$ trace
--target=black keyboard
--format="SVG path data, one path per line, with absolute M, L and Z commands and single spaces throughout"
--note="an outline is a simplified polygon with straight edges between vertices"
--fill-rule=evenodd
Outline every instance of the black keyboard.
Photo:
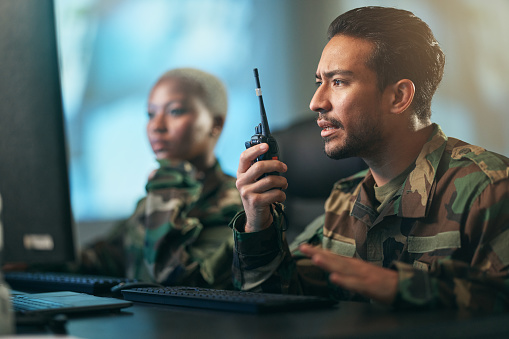
M 126 290 L 121 291 L 125 300 L 148 303 L 190 307 L 230 311 L 253 313 L 263 313 L 281 311 L 310 310 L 309 309 L 330 307 L 338 302 L 329 299 L 313 296 L 305 296 L 281 294 L 261 293 L 248 292 L 190 287 L 177 287 L 149 288 L 145 287 Z
M 121 278 L 103 276 L 62 273 L 53 273 L 45 272 L 41 273 L 23 272 L 6 272 L 3 277 L 12 289 L 28 292 L 42 292 L 65 291 L 69 291 L 89 294 L 97 296 L 111 296 L 111 288 L 122 282 L 135 282 L 136 280 Z

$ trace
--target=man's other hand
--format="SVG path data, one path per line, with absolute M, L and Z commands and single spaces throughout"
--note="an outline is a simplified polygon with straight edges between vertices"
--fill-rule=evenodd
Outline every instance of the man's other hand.
M 335 254 L 327 250 L 306 244 L 302 244 L 299 248 L 302 253 L 310 257 L 314 264 L 330 273 L 329 280 L 333 283 L 343 288 L 388 305 L 392 303 L 397 293 L 398 279 L 398 273 L 392 270 L 374 265 L 359 259 L 346 257 Z

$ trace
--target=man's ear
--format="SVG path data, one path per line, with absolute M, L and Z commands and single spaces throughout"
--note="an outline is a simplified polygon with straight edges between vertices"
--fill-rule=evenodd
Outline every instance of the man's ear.
M 213 125 L 211 130 L 210 135 L 214 137 L 219 137 L 219 135 L 220 135 L 224 125 L 225 119 L 223 116 L 217 116 L 213 117 Z
M 405 111 L 412 104 L 415 92 L 415 85 L 411 80 L 407 79 L 403 79 L 390 86 L 391 90 L 391 113 L 399 114 Z

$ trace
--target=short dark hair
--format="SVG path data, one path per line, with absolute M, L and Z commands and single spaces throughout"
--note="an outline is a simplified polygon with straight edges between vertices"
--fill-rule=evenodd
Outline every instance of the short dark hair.
M 337 35 L 344 35 L 367 40 L 374 44 L 374 50 L 367 62 L 367 66 L 376 72 L 378 81 L 378 87 L 382 91 L 389 85 L 403 79 L 409 79 L 414 83 L 416 91 L 412 105 L 417 116 L 423 120 L 429 118 L 431 114 L 431 100 L 442 78 L 445 64 L 445 56 L 428 25 L 409 11 L 384 7 L 370 6 L 351 10 L 337 17 L 330 25 L 328 31 L 328 40 Z

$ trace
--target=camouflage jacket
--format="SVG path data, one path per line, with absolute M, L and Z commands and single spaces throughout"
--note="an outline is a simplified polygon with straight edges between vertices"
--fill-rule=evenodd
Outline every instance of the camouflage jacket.
M 280 207 L 273 210 L 274 222 L 268 229 L 254 233 L 237 232 L 246 217 L 241 211 L 229 224 L 234 230 L 236 253 L 234 260 L 234 282 L 236 289 L 322 295 L 334 298 L 354 300 L 358 297 L 330 284 L 326 273 L 311 264 L 310 260 L 296 250 L 299 243 L 306 242 L 328 249 L 340 255 L 360 258 L 377 265 L 397 270 L 399 275 L 398 293 L 393 306 L 397 308 L 425 308 L 444 307 L 494 311 L 509 309 L 509 159 L 456 139 L 446 137 L 436 124 L 433 133 L 416 160 L 415 167 L 400 189 L 379 214 L 374 204 L 374 179 L 368 170 L 336 183 L 325 205 L 325 214 L 317 218 L 289 247 L 284 238 L 284 220 Z
M 167 161 L 160 161 L 160 167 L 146 185 L 147 195 L 138 202 L 135 212 L 130 218 L 116 225 L 106 238 L 96 242 L 82 252 L 79 272 L 91 274 L 104 274 L 157 282 L 166 285 L 180 285 L 231 288 L 231 272 L 233 243 L 231 237 L 231 231 L 227 226 L 232 217 L 243 207 L 234 183 L 236 179 L 223 173 L 219 163 L 200 176 L 189 163 L 172 164 Z

